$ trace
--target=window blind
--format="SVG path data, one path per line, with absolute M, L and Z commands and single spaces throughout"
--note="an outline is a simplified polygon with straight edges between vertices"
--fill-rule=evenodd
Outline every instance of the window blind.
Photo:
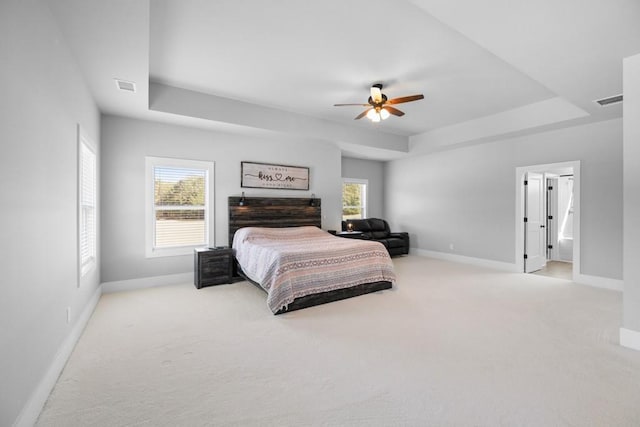
M 206 184 L 208 171 L 204 169 L 163 166 L 153 166 L 154 190 L 154 248 L 167 248 L 185 246 L 208 245 L 208 236 L 206 220 L 207 216 L 207 203 Z
M 79 232 L 80 236 L 79 243 L 80 263 L 83 275 L 91 263 L 95 261 L 96 253 L 96 166 L 96 155 L 87 147 L 85 143 L 80 143 L 80 170 L 79 213 L 80 219 L 79 224 L 80 228 Z

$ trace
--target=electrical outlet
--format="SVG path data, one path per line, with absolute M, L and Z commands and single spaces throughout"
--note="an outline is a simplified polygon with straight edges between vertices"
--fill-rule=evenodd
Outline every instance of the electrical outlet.
M 66 311 L 67 317 L 67 323 L 69 324 L 71 321 L 71 307 L 67 307 Z
M 453 251 L 454 249 L 454 244 L 452 243 L 449 244 L 449 249 Z

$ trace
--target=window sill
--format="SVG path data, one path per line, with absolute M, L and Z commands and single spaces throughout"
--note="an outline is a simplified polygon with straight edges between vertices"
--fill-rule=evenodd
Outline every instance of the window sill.
M 169 257 L 191 255 L 193 254 L 194 249 L 199 248 L 208 247 L 208 245 L 195 245 L 191 246 L 188 246 L 172 248 L 147 248 L 145 256 L 147 258 L 152 258 Z

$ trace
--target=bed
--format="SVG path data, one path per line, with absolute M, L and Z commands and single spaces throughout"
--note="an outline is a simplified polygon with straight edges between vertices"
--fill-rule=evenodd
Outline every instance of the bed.
M 239 206 L 240 198 L 229 198 L 229 236 L 238 264 L 238 273 L 267 292 L 267 304 L 275 315 L 303 308 L 391 288 L 395 278 L 392 262 L 384 246 L 376 242 L 336 237 L 320 229 L 320 200 L 285 198 L 245 198 Z

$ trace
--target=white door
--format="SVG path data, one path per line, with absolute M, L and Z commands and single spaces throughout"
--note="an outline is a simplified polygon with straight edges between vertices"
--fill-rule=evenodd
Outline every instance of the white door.
M 525 176 L 525 272 L 527 273 L 542 269 L 546 264 L 546 249 L 545 210 L 544 201 L 545 196 L 544 187 L 544 178 L 542 174 L 529 172 Z

